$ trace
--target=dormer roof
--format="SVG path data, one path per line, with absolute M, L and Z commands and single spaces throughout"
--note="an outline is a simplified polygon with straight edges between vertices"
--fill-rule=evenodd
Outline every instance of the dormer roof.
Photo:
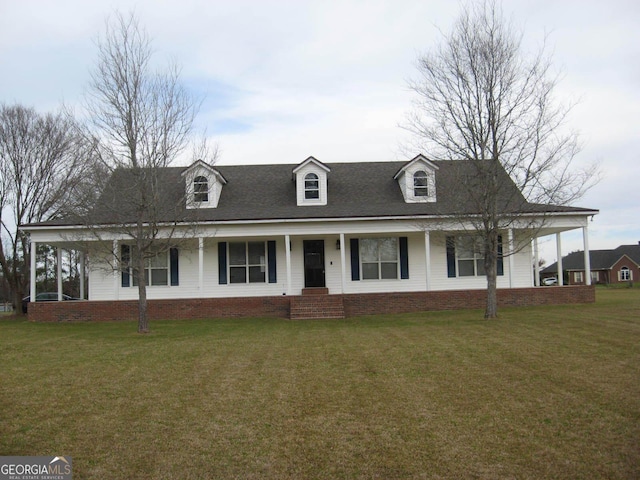
M 184 170 L 181 175 L 184 177 L 197 170 L 201 170 L 203 169 L 214 175 L 217 180 L 218 181 L 223 184 L 227 184 L 227 181 L 220 171 L 215 168 L 211 165 L 207 163 L 202 160 L 197 160 Z
M 425 167 L 432 171 L 438 170 L 439 168 L 438 166 L 422 154 L 419 154 L 411 160 L 407 162 L 398 170 L 394 176 L 394 179 L 397 179 L 404 173 L 408 170 L 413 170 L 416 164 L 421 164 Z
M 311 156 L 293 168 L 292 172 L 294 175 L 309 165 L 312 164 L 327 173 L 331 172 L 331 168 L 325 164 L 321 162 L 312 156 Z

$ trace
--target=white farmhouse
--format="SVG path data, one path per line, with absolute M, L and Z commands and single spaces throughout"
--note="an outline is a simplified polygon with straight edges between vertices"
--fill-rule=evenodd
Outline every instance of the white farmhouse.
M 460 185 L 460 179 L 473 173 L 471 161 L 432 161 L 420 155 L 407 162 L 322 163 L 311 156 L 299 164 L 212 166 L 200 161 L 190 166 L 167 168 L 159 177 L 166 192 L 158 201 L 166 203 L 167 226 L 179 217 L 180 241 L 148 262 L 145 274 L 151 317 L 207 317 L 252 315 L 303 316 L 346 316 L 374 312 L 476 306 L 486 288 L 483 261 L 470 221 L 477 213 Z M 31 304 L 29 316 L 36 320 L 109 319 L 109 310 L 124 318 L 134 311 L 138 292 L 135 273 L 125 260 L 133 254 L 130 237 L 110 232 L 109 227 L 129 215 L 126 202 L 127 170 L 116 171 L 110 184 L 116 208 L 104 209 L 100 239 L 113 250 L 116 269 L 109 270 L 96 254 L 99 241 L 81 221 L 61 220 L 23 226 L 31 238 L 32 253 L 41 242 L 62 248 L 77 248 L 81 237 L 89 261 L 87 301 Z M 537 237 L 556 233 L 559 245 L 561 231 L 583 229 L 585 249 L 588 253 L 588 218 L 599 212 L 593 209 L 529 204 L 504 172 L 505 193 L 504 210 L 519 218 L 501 232 L 498 263 L 498 287 L 502 304 L 520 304 L 529 297 L 532 304 L 571 300 L 571 295 L 589 299 L 581 290 L 573 290 L 560 298 L 554 289 L 534 288 L 538 282 L 534 264 Z M 32 275 L 31 298 L 35 298 L 35 280 Z M 179 212 L 168 207 L 180 203 Z

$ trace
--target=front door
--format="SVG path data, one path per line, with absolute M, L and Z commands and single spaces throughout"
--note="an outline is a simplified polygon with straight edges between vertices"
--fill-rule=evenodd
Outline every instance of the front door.
M 304 256 L 305 288 L 321 287 L 325 287 L 325 270 L 324 247 L 324 240 L 304 240 L 303 244 Z

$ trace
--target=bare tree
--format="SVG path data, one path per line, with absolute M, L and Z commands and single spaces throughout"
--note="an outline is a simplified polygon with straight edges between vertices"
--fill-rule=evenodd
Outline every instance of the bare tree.
M 433 51 L 420 57 L 418 61 L 418 78 L 410 82 L 410 87 L 416 94 L 414 107 L 405 127 L 413 133 L 423 148 L 440 158 L 452 160 L 467 160 L 473 164 L 472 174 L 459 179 L 460 195 L 473 205 L 473 209 L 461 213 L 460 218 L 478 236 L 487 279 L 487 301 L 485 318 L 497 317 L 497 264 L 500 232 L 523 219 L 522 213 L 531 214 L 532 205 L 539 204 L 567 205 L 582 195 L 594 177 L 595 169 L 577 170 L 571 164 L 579 150 L 578 135 L 564 129 L 570 107 L 556 104 L 553 95 L 558 79 L 552 72 L 550 60 L 543 47 L 534 56 L 528 56 L 522 46 L 522 36 L 503 17 L 501 9 L 493 0 L 466 6 L 452 30 Z
M 14 305 L 19 305 L 28 285 L 30 262 L 30 245 L 28 236 L 17 228 L 21 225 L 59 218 L 69 214 L 69 204 L 82 178 L 83 145 L 76 133 L 76 126 L 73 119 L 61 113 L 41 115 L 33 109 L 17 105 L 10 106 L 2 104 L 0 108 L 0 234 L 0 266 L 12 292 Z
M 98 62 L 92 74 L 89 92 L 85 104 L 88 121 L 88 135 L 93 139 L 99 172 L 94 178 L 99 181 L 109 178 L 109 183 L 98 188 L 102 193 L 100 201 L 85 217 L 85 223 L 99 241 L 110 235 L 125 239 L 132 250 L 124 252 L 107 251 L 104 258 L 115 258 L 112 268 L 121 269 L 130 265 L 138 291 L 139 308 L 138 332 L 145 333 L 149 331 L 147 315 L 147 279 L 145 275 L 148 265 L 171 248 L 184 232 L 184 196 L 174 196 L 168 201 L 168 192 L 162 191 L 166 169 L 189 145 L 199 103 L 180 82 L 180 71 L 176 65 L 171 64 L 163 71 L 154 71 L 152 63 L 153 54 L 150 39 L 133 14 L 127 16 L 117 13 L 107 24 L 106 34 L 98 43 Z M 117 198 L 127 198 L 127 204 L 125 209 Z M 96 243 L 108 246 L 108 241 Z M 208 152 L 203 144 L 202 151 Z

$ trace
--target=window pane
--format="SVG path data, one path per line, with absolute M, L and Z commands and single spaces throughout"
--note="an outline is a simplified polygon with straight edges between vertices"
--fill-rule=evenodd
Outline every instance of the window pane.
M 367 279 L 378 279 L 378 264 L 376 263 L 363 263 L 362 266 L 362 278 L 366 280 Z
M 459 260 L 458 264 L 459 272 L 459 276 L 473 276 L 475 275 L 474 268 L 474 260 Z
M 476 260 L 476 267 L 477 265 L 476 271 L 478 276 L 481 276 L 486 275 L 485 269 L 484 266 L 484 259 L 482 258 Z
M 265 281 L 265 272 L 263 267 L 259 266 L 251 266 L 253 267 L 249 267 L 249 282 L 252 283 L 259 283 L 257 282 L 264 283 Z
M 317 190 L 307 190 L 305 193 L 305 198 L 308 199 L 318 199 L 319 197 L 319 191 Z
M 414 174 L 414 196 L 428 196 L 428 179 L 427 174 L 423 171 L 419 171 Z
M 246 265 L 246 244 L 243 242 L 230 242 L 229 245 L 229 259 L 230 265 Z
M 473 259 L 475 251 L 474 239 L 468 236 L 458 237 L 458 243 L 457 247 L 458 251 L 458 258 L 463 259 Z
M 319 182 L 317 174 L 310 173 L 305 176 L 305 181 L 304 185 L 305 191 L 305 199 L 319 199 Z
M 144 272 L 145 284 L 148 285 L 149 285 L 149 270 L 145 268 Z M 133 283 L 132 281 L 133 286 L 137 286 L 139 285 L 137 271 L 133 276 Z
M 195 193 L 194 196 L 194 201 L 197 202 L 208 202 L 208 193 L 206 192 L 204 193 Z
M 246 268 L 244 267 L 230 267 L 230 283 L 246 283 Z
M 168 269 L 151 269 L 151 285 L 168 285 Z
M 397 268 L 397 263 L 382 263 L 381 266 L 382 279 L 396 279 L 398 278 L 397 274 L 398 266 Z
M 208 182 L 207 177 L 199 176 L 194 179 L 194 200 L 197 202 L 208 202 Z
M 360 242 L 360 250 L 361 258 L 363 263 L 368 262 L 378 262 L 378 243 L 376 239 L 362 239 Z
M 264 242 L 249 242 L 248 249 L 249 247 L 249 265 L 260 265 L 265 263 L 265 246 Z
M 382 261 L 392 261 L 396 262 L 398 257 L 397 250 L 397 238 L 383 238 L 379 239 L 380 259 Z
M 169 255 L 165 252 L 150 258 L 148 263 L 150 267 L 155 268 L 166 268 L 168 265 L 168 261 L 167 256 Z

